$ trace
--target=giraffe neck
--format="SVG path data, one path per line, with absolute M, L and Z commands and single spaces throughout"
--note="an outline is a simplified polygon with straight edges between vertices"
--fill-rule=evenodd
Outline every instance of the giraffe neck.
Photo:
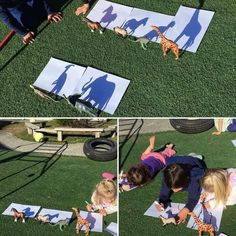
M 75 212 L 77 218 L 79 219 L 80 217 L 80 215 L 77 209 L 73 211 Z
M 160 38 L 161 42 L 162 41 L 166 38 L 164 36 L 158 28 L 156 26 L 155 30 L 158 34 Z
M 200 219 L 195 215 L 196 214 L 192 212 L 192 216 L 197 224 L 202 223 Z

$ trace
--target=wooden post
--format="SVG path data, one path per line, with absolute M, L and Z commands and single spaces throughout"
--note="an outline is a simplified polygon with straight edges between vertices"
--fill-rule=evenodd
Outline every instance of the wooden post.
M 63 131 L 59 130 L 57 131 L 58 141 L 60 141 L 60 143 L 63 139 Z
M 100 138 L 100 136 L 101 132 L 95 132 L 95 138 Z

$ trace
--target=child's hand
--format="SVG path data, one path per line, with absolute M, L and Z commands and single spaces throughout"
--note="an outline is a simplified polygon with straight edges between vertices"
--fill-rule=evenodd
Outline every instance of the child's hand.
M 86 207 L 87 211 L 91 212 L 94 211 L 93 205 L 92 204 L 88 204 Z
M 34 42 L 34 38 L 35 36 L 34 32 L 30 31 L 32 32 L 28 32 L 27 34 L 23 36 L 22 40 L 24 44 L 32 44 Z
M 204 201 L 203 206 L 207 209 L 211 208 L 210 204 L 208 203 L 210 202 L 205 202 Z
M 104 210 L 106 209 L 100 209 L 99 212 L 101 215 L 106 216 L 107 214 L 108 213 Z
M 202 201 L 206 201 L 204 200 L 208 197 L 208 193 L 204 192 L 200 195 L 200 200 Z
M 56 22 L 56 23 L 61 21 L 62 19 L 62 14 L 59 12 L 54 12 L 56 13 L 49 14 L 48 17 L 48 21 L 52 22 Z
M 130 190 L 130 185 L 128 184 L 123 184 L 122 187 L 123 190 L 126 191 Z
M 120 179 L 128 177 L 127 176 L 127 174 L 122 170 L 119 175 L 118 178 Z
M 85 4 L 81 7 L 78 7 L 75 12 L 76 15 L 79 16 L 81 14 L 85 15 L 89 9 L 89 4 Z
M 163 210 L 164 208 L 164 204 L 162 203 L 155 202 L 155 206 L 158 212 L 164 211 Z
M 189 212 L 189 209 L 185 208 L 184 208 L 178 213 L 177 218 L 177 222 L 178 224 L 183 223 L 184 223 L 186 219 Z

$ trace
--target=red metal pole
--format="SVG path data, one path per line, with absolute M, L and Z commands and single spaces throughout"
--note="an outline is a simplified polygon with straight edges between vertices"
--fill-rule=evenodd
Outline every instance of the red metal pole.
M 13 31 L 10 31 L 6 37 L 0 42 L 0 51 L 2 49 L 13 36 L 15 33 L 15 31 L 11 30 Z

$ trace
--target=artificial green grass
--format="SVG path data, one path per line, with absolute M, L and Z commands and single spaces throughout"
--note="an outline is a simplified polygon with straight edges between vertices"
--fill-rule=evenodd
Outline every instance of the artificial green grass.
M 197 231 L 186 228 L 187 222 L 178 226 L 170 225 L 163 227 L 160 219 L 144 216 L 144 213 L 158 196 L 160 191 L 162 176 L 160 172 L 151 183 L 141 188 L 138 188 L 129 192 L 124 192 L 120 194 L 120 210 L 119 214 L 120 224 L 120 235 L 148 235 L 169 236 L 174 235 L 179 236 L 186 235 L 193 236 L 198 234 Z M 213 136 L 211 134 L 213 130 L 198 134 L 182 134 L 175 131 L 156 133 L 156 145 L 160 147 L 162 145 L 168 142 L 176 143 L 177 154 L 186 154 L 194 152 L 203 155 L 208 168 L 236 168 L 236 163 L 235 159 L 236 153 L 236 148 L 232 145 L 231 140 L 236 138 L 234 133 L 222 133 L 219 137 Z M 131 138 L 123 147 L 121 151 L 121 158 L 120 162 L 124 164 L 123 168 L 123 169 L 127 171 L 129 167 L 139 162 L 140 156 L 149 144 L 149 139 L 150 135 L 146 134 L 139 136 L 136 143 L 134 144 L 135 137 Z M 235 216 L 236 212 L 236 206 L 229 206 L 224 210 L 219 233 L 220 231 L 230 236 L 235 235 L 236 229 L 236 220 Z M 187 195 L 186 191 L 181 193 L 176 193 L 172 195 L 172 201 L 176 202 L 187 203 Z M 123 162 L 133 143 L 134 145 L 128 157 L 124 163 Z
M 116 174 L 116 161 L 106 162 L 95 162 L 85 158 L 65 156 L 55 156 L 50 160 L 51 155 L 29 154 L 20 153 L 9 151 L 0 151 L 0 208 L 1 214 L 11 202 L 33 205 L 39 205 L 46 208 L 70 211 L 72 207 L 78 207 L 82 210 L 86 210 L 86 205 L 85 200 L 90 201 L 91 195 L 94 190 L 96 184 L 102 179 L 101 175 L 103 171 L 110 171 Z M 76 220 L 72 221 L 70 225 L 61 232 L 58 227 L 52 227 L 47 224 L 43 225 L 39 224 L 35 219 L 28 219 L 24 225 L 20 222 L 14 223 L 13 217 L 0 215 L 0 220 L 1 236 L 17 235 L 15 236 L 30 235 L 40 236 L 47 235 L 76 235 Z M 105 223 L 117 222 L 116 212 L 103 218 Z M 91 235 L 110 235 L 106 232 L 100 233 L 91 232 Z M 48 161 L 46 166 L 44 161 Z M 81 236 L 85 233 L 81 231 Z M 73 214 L 72 219 L 76 216 Z
M 79 5 L 78 1 L 73 1 L 64 9 L 64 20 L 58 24 L 51 24 L 44 28 L 37 37 L 34 45 L 23 48 L 20 38 L 15 36 L 1 52 L 0 57 L 1 68 L 0 81 L 1 93 L 0 108 L 0 116 L 8 117 L 27 116 L 54 116 L 67 117 L 86 116 L 68 105 L 65 100 L 55 103 L 38 98 L 29 87 L 37 78 L 50 58 L 54 57 L 83 66 L 91 66 L 110 73 L 129 79 L 130 85 L 114 115 L 118 117 L 139 116 L 159 116 L 163 117 L 176 116 L 234 116 L 234 109 L 236 102 L 234 98 L 235 72 L 235 52 L 236 46 L 233 42 L 236 37 L 234 22 L 236 7 L 234 0 L 223 2 L 219 0 L 207 0 L 202 8 L 216 12 L 196 54 L 185 52 L 179 61 L 174 60 L 174 54 L 170 53 L 164 59 L 160 44 L 151 43 L 147 51 L 143 50 L 139 45 L 118 37 L 112 31 L 108 30 L 102 35 L 98 33 L 91 33 L 84 23 L 73 12 Z M 175 15 L 180 5 L 198 8 L 199 1 L 195 0 L 182 1 L 178 0 L 156 1 L 115 0 L 114 2 L 135 7 L 171 15 Z M 8 29 L 1 23 L 1 38 L 8 33 Z M 106 112 L 101 116 L 110 116 Z M 44 23 L 39 30 L 43 28 L 46 23 Z

